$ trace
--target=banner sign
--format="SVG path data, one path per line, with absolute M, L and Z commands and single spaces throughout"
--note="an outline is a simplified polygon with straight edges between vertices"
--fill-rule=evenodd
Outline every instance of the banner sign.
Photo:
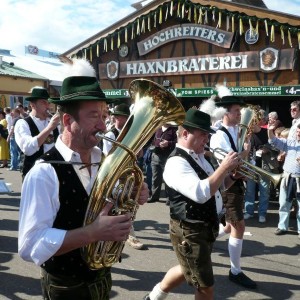
M 261 86 L 237 87 L 229 87 L 234 96 L 240 96 L 249 97 L 254 96 L 260 96 L 264 97 L 269 96 L 300 96 L 300 85 L 295 85 L 293 86 Z M 204 97 L 208 98 L 212 95 L 217 93 L 215 89 L 211 87 L 206 87 L 204 88 L 182 88 L 174 89 L 175 95 L 177 97 L 183 98 L 194 97 Z M 107 89 L 103 90 L 107 98 L 129 98 L 129 93 L 127 89 Z
M 231 32 L 224 31 L 217 28 L 212 27 L 204 25 L 192 24 L 182 24 L 169 27 L 154 34 L 148 37 L 142 41 L 137 43 L 139 54 L 140 56 L 144 55 L 165 44 L 174 41 L 185 39 L 194 39 L 203 41 L 225 48 L 230 48 L 234 34 Z
M 193 56 L 178 58 L 166 58 L 150 60 L 130 61 L 121 62 L 113 61 L 99 65 L 99 75 L 101 80 L 106 79 L 115 80 L 119 78 L 163 76 L 202 74 L 215 73 L 238 72 L 260 71 L 263 72 L 273 72 L 277 70 L 285 70 L 294 68 L 294 63 L 295 49 L 291 48 L 278 50 L 270 47 L 259 51 L 255 51 L 231 53 L 214 54 L 199 56 Z
M 109 98 L 126 98 L 130 97 L 129 95 L 129 91 L 126 89 L 103 89 L 103 91 L 106 97 Z
M 48 58 L 53 58 L 58 59 L 58 58 L 60 54 L 58 53 L 48 51 L 40 49 L 38 47 L 31 45 L 27 46 L 25 46 L 25 54 L 28 54 L 33 55 L 40 56 Z
M 247 87 L 229 87 L 234 96 L 242 96 L 246 97 L 251 96 L 300 96 L 300 85 L 297 86 L 261 86 L 251 87 L 253 86 Z M 186 89 L 176 89 L 176 97 L 209 97 L 214 94 L 218 94 L 214 88 L 204 88 Z

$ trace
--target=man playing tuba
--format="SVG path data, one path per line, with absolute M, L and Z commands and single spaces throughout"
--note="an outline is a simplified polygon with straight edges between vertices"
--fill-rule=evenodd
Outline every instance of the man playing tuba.
M 105 131 L 104 117 L 107 113 L 106 98 L 95 76 L 95 71 L 87 61 L 81 63 L 87 65 L 84 75 L 69 76 L 63 81 L 61 98 L 49 100 L 54 103 L 60 105 L 60 118 L 64 129 L 53 148 L 42 157 L 43 162 L 38 162 L 25 177 L 21 198 L 18 248 L 19 254 L 24 260 L 31 261 L 40 266 L 42 275 L 41 279 L 44 299 L 55 300 L 82 299 L 104 300 L 108 299 L 112 283 L 110 269 L 105 267 L 97 270 L 91 270 L 82 258 L 80 251 L 81 247 L 100 241 L 126 241 L 132 225 L 131 213 L 115 216 L 108 215 L 112 205 L 107 204 L 96 219 L 86 226 L 82 226 L 89 201 L 89 195 L 96 177 L 101 159 L 101 150 L 96 146 L 99 141 L 95 134 Z M 148 189 L 144 183 L 140 193 L 139 204 L 146 203 L 148 196 Z M 80 167 L 85 164 L 85 168 Z

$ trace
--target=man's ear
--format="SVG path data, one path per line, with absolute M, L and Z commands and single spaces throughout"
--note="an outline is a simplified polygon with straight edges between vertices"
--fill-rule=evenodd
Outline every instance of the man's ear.
M 64 113 L 62 117 L 63 127 L 68 128 L 69 128 L 74 120 L 74 119 L 70 114 Z
M 183 128 L 182 135 L 184 138 L 185 139 L 187 139 L 189 132 L 188 130 L 184 129 Z

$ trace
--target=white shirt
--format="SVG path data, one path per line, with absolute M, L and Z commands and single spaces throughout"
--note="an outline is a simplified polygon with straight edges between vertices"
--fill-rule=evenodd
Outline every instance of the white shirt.
M 58 251 L 62 244 L 67 230 L 56 229 L 52 227 L 58 211 L 60 207 L 59 196 L 59 184 L 55 169 L 48 163 L 42 163 L 38 160 L 26 177 L 23 184 L 21 194 L 21 201 L 19 219 L 19 229 L 18 250 L 21 257 L 25 260 L 33 262 L 38 265 L 40 265 L 49 259 Z M 98 166 L 91 166 L 91 177 L 86 167 L 80 170 L 80 165 L 73 165 L 74 169 L 87 192 L 89 195 L 97 174 Z M 81 162 L 79 154 L 68 148 L 61 140 L 60 135 L 55 143 L 56 147 L 66 162 Z M 94 147 L 91 156 L 91 163 L 99 163 L 101 159 L 101 151 L 98 147 Z
M 103 140 L 103 154 L 107 156 L 107 155 L 111 149 L 113 145 L 112 143 L 104 139 Z M 114 140 L 116 140 L 115 134 L 111 131 L 108 131 L 105 135 L 105 136 Z M 116 128 L 118 131 L 120 134 L 120 130 Z
M 38 143 L 37 136 L 32 137 L 28 123 L 23 119 L 21 119 L 17 121 L 17 122 L 14 129 L 15 139 L 17 144 L 21 150 L 26 156 L 30 156 L 37 152 L 39 149 Z M 31 115 L 30 116 L 34 122 L 40 132 L 45 129 L 48 124 L 50 120 L 50 118 L 45 119 L 47 120 L 42 120 Z M 54 146 L 54 142 L 50 144 L 44 144 L 44 154 Z
M 10 114 L 6 114 L 6 118 L 5 116 L 7 123 L 7 129 L 9 133 L 13 122 L 12 116 Z
M 163 177 L 166 184 L 171 188 L 197 203 L 202 204 L 208 201 L 212 196 L 210 192 L 210 186 L 208 178 L 200 180 L 197 174 L 188 162 L 187 160 L 179 156 L 173 156 L 167 160 L 164 170 Z M 208 163 L 203 154 L 197 154 L 193 151 L 176 144 L 176 147 L 185 150 L 206 173 L 210 176 L 214 171 L 211 165 Z M 221 195 L 218 190 L 215 195 L 217 211 L 217 214 L 221 212 L 223 204 Z
M 293 119 L 291 128 L 290 128 L 288 136 L 288 139 L 296 139 L 296 132 L 298 124 L 300 124 L 300 117 L 296 119 Z
M 218 148 L 222 149 L 226 152 L 229 152 L 234 150 L 231 148 L 231 144 L 227 134 L 223 131 L 221 130 L 217 130 L 216 133 L 211 136 L 210 143 L 210 147 L 214 149 Z M 236 147 L 237 147 L 238 135 L 238 130 L 239 130 L 238 126 L 233 126 L 235 127 L 229 126 L 227 126 L 223 124 L 221 125 L 223 126 L 228 130 L 232 137 Z M 216 152 L 215 155 L 218 159 L 222 160 L 224 157 Z

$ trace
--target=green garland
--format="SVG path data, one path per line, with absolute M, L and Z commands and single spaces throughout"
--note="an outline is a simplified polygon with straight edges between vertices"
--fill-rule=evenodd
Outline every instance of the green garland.
M 226 9 L 220 9 L 214 6 L 205 6 L 198 3 L 194 3 L 189 0 L 170 0 L 160 5 L 155 9 L 144 15 L 139 16 L 133 21 L 96 41 L 95 43 L 86 48 L 82 49 L 71 57 L 84 57 L 92 61 L 95 52 L 97 57 L 99 57 L 101 52 L 102 54 L 120 47 L 121 43 L 127 43 L 129 39 L 134 39 L 136 35 L 140 35 L 148 30 L 150 32 L 157 27 L 157 24 L 161 24 L 169 19 L 174 17 L 184 19 L 190 22 L 198 23 L 202 24 L 207 22 L 209 15 L 214 21 L 218 17 L 218 23 L 217 27 L 221 27 L 222 16 L 226 15 L 227 21 L 227 27 L 231 20 L 232 25 L 230 30 L 235 31 L 234 24 L 237 19 L 239 22 L 239 31 L 242 36 L 244 32 L 243 28 L 244 24 L 248 24 L 253 31 L 252 23 L 257 23 L 256 27 L 258 30 L 258 23 L 262 21 L 265 25 L 266 33 L 268 36 L 270 31 L 270 38 L 271 42 L 275 42 L 275 28 L 279 28 L 281 32 L 281 36 L 283 43 L 285 42 L 284 33 L 288 32 L 288 40 L 291 47 L 292 47 L 291 36 L 296 35 L 298 39 L 298 45 L 300 45 L 300 26 L 292 26 L 287 23 L 279 23 L 278 21 L 267 18 L 259 18 L 235 11 L 230 11 Z

